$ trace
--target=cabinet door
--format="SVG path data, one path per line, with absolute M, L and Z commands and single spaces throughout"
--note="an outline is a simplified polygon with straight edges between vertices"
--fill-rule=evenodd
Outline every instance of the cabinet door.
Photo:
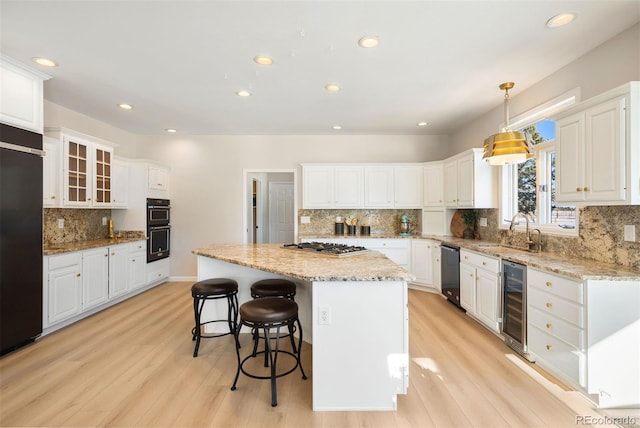
M 93 150 L 93 172 L 93 206 L 100 207 L 107 207 L 111 206 L 112 192 L 112 167 L 113 149 L 99 146 L 95 146 Z
M 169 169 L 156 165 L 149 165 L 148 170 L 148 185 L 149 189 L 163 191 L 168 192 L 169 188 Z
M 394 204 L 394 168 L 390 166 L 370 166 L 365 168 L 365 208 L 393 208 Z
M 65 137 L 64 139 L 63 186 L 63 206 L 87 207 L 91 205 L 90 150 L 89 144 Z
M 363 183 L 364 177 L 364 171 L 363 167 L 353 166 L 335 166 L 334 171 L 334 208 L 361 208 L 363 205 L 363 193 L 364 187 Z
M 127 162 L 119 159 L 114 159 L 112 167 L 112 192 L 111 196 L 112 207 L 117 208 L 127 208 L 128 204 L 128 191 L 130 183 L 129 176 L 129 166 Z
M 0 62 L 0 93 L 2 97 L 0 104 L 0 121 L 13 126 L 42 134 L 43 128 L 43 81 L 44 75 L 37 75 L 28 70 L 25 66 L 3 56 Z
M 394 167 L 394 208 L 421 208 L 422 204 L 423 182 L 423 165 L 405 165 Z
M 423 192 L 423 205 L 427 207 L 442 207 L 444 203 L 443 196 L 443 163 L 432 163 L 424 165 Z
M 441 269 L 441 251 L 440 246 L 437 242 L 433 241 L 431 244 L 432 270 L 432 286 L 440 292 L 442 292 Z
M 624 162 L 625 156 L 625 126 L 624 119 L 625 97 L 620 97 L 585 111 L 585 180 L 583 190 L 587 201 L 607 202 L 625 200 L 625 166 Z
M 108 295 L 109 299 L 115 298 L 128 292 L 130 287 L 130 270 L 129 245 L 119 245 L 109 248 L 108 290 Z
M 79 264 L 54 270 L 48 273 L 48 322 L 50 326 L 55 323 L 71 317 L 80 313 L 82 309 L 82 283 L 81 268 Z
M 472 155 L 469 155 L 457 160 L 457 206 L 462 207 L 473 208 L 475 203 L 474 198 L 474 191 L 475 187 L 474 178 L 474 160 Z M 485 189 L 489 192 L 492 189 Z
M 583 185 L 584 169 L 584 113 L 580 113 L 561 119 L 556 122 L 556 141 L 557 163 L 556 173 L 557 181 L 557 201 L 567 202 L 580 201 L 584 200 Z
M 83 251 L 83 264 L 82 268 L 83 272 L 83 303 L 82 308 L 85 310 L 104 303 L 108 300 L 108 292 L 109 258 L 108 248 L 102 248 L 91 250 Z
M 130 289 L 133 290 L 143 287 L 146 283 L 146 251 L 140 251 L 136 248 L 130 252 L 129 258 L 130 262 L 129 273 L 130 277 L 129 281 Z
M 476 304 L 475 313 L 477 318 L 494 331 L 499 332 L 498 317 L 498 278 L 497 274 L 486 271 L 482 269 L 477 269 L 476 294 Z
M 303 166 L 303 208 L 332 208 L 334 198 L 333 191 L 334 187 L 333 174 L 333 167 L 329 166 Z
M 458 182 L 457 161 L 453 160 L 444 164 L 443 171 L 443 180 L 444 178 L 443 186 L 445 206 L 452 207 L 456 207 L 458 200 Z
M 416 276 L 416 282 L 427 285 L 431 285 L 432 261 L 430 251 L 430 245 L 429 241 L 423 240 L 412 240 L 411 253 L 411 272 Z
M 58 141 L 49 137 L 43 137 L 43 146 L 45 153 L 43 160 L 43 207 L 57 207 L 59 198 L 58 193 L 58 179 L 60 167 L 58 162 L 59 158 Z
M 460 263 L 460 305 L 472 314 L 475 314 L 476 288 L 476 270 L 474 267 L 464 263 Z

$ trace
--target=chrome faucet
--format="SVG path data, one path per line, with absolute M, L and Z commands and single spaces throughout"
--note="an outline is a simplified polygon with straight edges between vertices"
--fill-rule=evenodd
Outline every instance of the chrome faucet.
M 516 224 L 516 218 L 520 216 L 524 218 L 526 222 L 526 231 L 525 229 L 526 237 L 526 243 L 528 247 L 528 251 L 541 252 L 542 247 L 541 230 L 536 228 L 537 229 L 530 230 L 529 226 L 529 222 L 533 221 L 530 215 L 522 212 L 517 212 L 512 218 L 509 230 L 513 231 Z M 538 232 L 538 238 L 537 242 L 531 239 L 531 232 Z

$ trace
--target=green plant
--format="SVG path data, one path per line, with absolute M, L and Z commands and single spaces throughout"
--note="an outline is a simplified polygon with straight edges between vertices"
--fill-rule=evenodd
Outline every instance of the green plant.
M 474 229 L 477 217 L 477 213 L 473 210 L 463 210 L 461 214 L 461 217 L 464 224 L 469 228 Z

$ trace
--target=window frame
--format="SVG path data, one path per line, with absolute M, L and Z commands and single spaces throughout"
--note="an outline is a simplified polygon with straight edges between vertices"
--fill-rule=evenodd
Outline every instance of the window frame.
M 580 102 L 581 92 L 580 88 L 575 88 L 555 98 L 517 116 L 510 120 L 510 129 L 522 129 L 540 122 L 546 119 L 553 119 L 552 116 Z M 505 165 L 500 167 L 499 180 L 500 186 L 499 229 L 509 229 L 511 225 L 510 220 L 517 211 L 518 198 L 517 194 L 518 186 L 518 164 L 514 165 Z M 555 151 L 555 139 L 533 146 L 534 154 L 536 161 L 536 206 L 539 218 L 542 214 L 543 203 L 545 210 L 549 209 L 550 197 L 540 197 L 539 188 L 540 184 L 546 184 L 550 187 L 550 177 L 551 171 L 547 154 Z M 568 236 L 578 236 L 579 230 L 579 207 L 576 207 L 576 227 L 572 229 L 565 229 L 545 223 L 540 223 L 540 219 L 536 219 L 536 223 L 530 223 L 528 227 L 534 227 L 540 229 L 542 233 L 553 235 Z M 526 225 L 521 222 L 513 228 L 520 231 L 525 231 Z M 545 180 L 541 182 L 541 174 L 546 174 Z M 546 153 L 541 162 L 540 153 Z M 544 211 L 544 218 L 548 211 Z M 552 219 L 545 218 L 547 222 Z M 500 127 L 504 127 L 504 122 Z

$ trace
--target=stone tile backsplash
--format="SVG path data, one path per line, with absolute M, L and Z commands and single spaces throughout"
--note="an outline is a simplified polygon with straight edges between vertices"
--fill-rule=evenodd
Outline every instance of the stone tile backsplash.
M 311 222 L 307 224 L 300 223 L 298 232 L 300 236 L 306 236 L 334 234 L 336 217 L 341 216 L 343 221 L 347 216 L 351 215 L 358 219 L 356 230 L 358 235 L 360 235 L 360 226 L 370 226 L 371 236 L 381 235 L 388 236 L 399 235 L 400 231 L 400 219 L 401 215 L 406 213 L 409 218 L 411 233 L 417 235 L 421 234 L 421 210 L 411 209 L 402 210 L 390 209 L 359 209 L 307 210 L 303 209 L 298 211 L 299 221 L 302 216 L 306 216 L 310 217 Z
M 45 245 L 68 243 L 72 242 L 93 240 L 106 238 L 108 235 L 108 226 L 102 226 L 102 218 L 106 217 L 108 220 L 111 216 L 111 209 L 77 209 L 45 208 L 43 212 L 43 239 Z M 58 228 L 58 219 L 64 219 L 64 228 Z

